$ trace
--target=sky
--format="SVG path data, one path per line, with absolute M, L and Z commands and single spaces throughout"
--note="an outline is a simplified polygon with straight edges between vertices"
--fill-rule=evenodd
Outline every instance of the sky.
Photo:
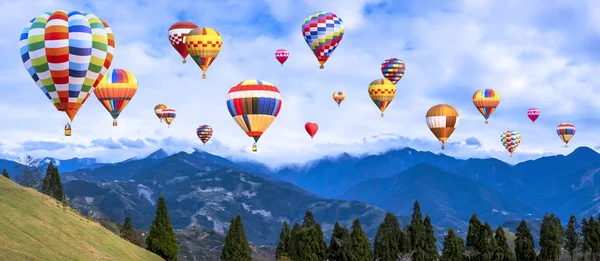
M 129 0 L 79 1 L 44 0 L 32 5 L 30 1 L 16 0 L 0 4 L 4 13 L 0 20 L 3 36 L 0 40 L 0 104 L 3 126 L 0 130 L 0 158 L 14 158 L 29 155 L 65 159 L 75 157 L 95 157 L 104 162 L 114 162 L 147 155 L 161 147 L 170 153 L 199 149 L 226 157 L 260 161 L 270 165 L 302 162 L 344 152 L 355 154 L 374 154 L 405 146 L 461 158 L 476 157 L 495 157 L 512 164 L 544 155 L 565 154 L 580 146 L 598 147 L 600 122 L 598 96 L 600 56 L 596 49 L 600 41 L 600 2 L 591 0 L 574 1 L 558 0 L 503 1 L 467 0 L 448 1 L 390 0 L 227 0 L 133 1 Z M 73 122 L 73 137 L 63 137 L 63 127 L 68 119 L 64 113 L 58 112 L 30 78 L 20 60 L 18 44 L 20 32 L 29 20 L 45 12 L 57 10 L 90 12 L 106 21 L 114 31 L 116 43 L 115 57 L 111 67 L 130 70 L 138 79 L 139 91 L 119 117 L 119 127 L 112 127 L 112 118 L 94 96 L 88 99 Z M 258 153 L 251 152 L 253 140 L 245 135 L 229 114 L 225 103 L 228 89 L 247 78 L 272 82 L 280 90 L 283 101 L 280 113 L 258 143 Z M 185 65 L 168 40 L 168 28 L 177 21 L 191 21 L 199 26 L 212 27 L 222 35 L 224 43 L 220 53 L 207 72 L 207 79 L 201 79 L 202 72 L 190 58 Z M 322 70 L 302 36 L 301 25 L 306 17 L 318 11 L 331 11 L 343 20 L 345 31 L 343 39 Z M 380 63 L 391 57 L 402 59 L 406 65 L 405 75 L 397 85 L 397 95 L 382 117 L 366 92 L 370 82 L 382 78 Z M 460 121 L 444 150 L 425 124 L 425 114 L 432 105 L 447 103 L 459 110 Z M 487 124 L 471 102 L 474 91 L 486 88 L 497 90 L 503 99 Z M 522 142 L 511 159 L 500 141 L 500 135 L 507 129 L 521 132 Z M 154 116 L 153 107 L 161 102 L 177 111 L 177 117 L 169 128 Z M 566 149 L 555 131 L 561 122 L 574 123 L 578 131 Z M 201 124 L 212 125 L 214 136 L 205 147 L 199 140 L 194 130 Z M 291 55 L 282 68 L 273 53 L 280 48 L 288 49 Z M 303 128 L 307 121 L 319 123 L 319 131 L 312 141 Z M 533 125 L 525 113 L 530 106 L 541 109 L 541 117 Z M 339 109 L 331 97 L 334 91 L 344 91 L 347 97 Z

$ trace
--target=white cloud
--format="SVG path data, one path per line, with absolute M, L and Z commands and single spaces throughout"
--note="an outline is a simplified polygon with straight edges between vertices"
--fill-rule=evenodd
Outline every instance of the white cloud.
M 410 146 L 440 152 L 439 145 L 424 123 L 425 112 L 436 103 L 452 104 L 461 113 L 461 122 L 449 142 L 464 144 L 470 137 L 479 140 L 480 146 L 461 145 L 460 150 L 448 149 L 448 153 L 459 157 L 476 156 L 495 156 L 508 159 L 499 140 L 500 134 L 510 127 L 522 132 L 523 140 L 515 155 L 525 155 L 566 152 L 555 133 L 556 125 L 565 121 L 574 123 L 579 131 L 570 146 L 596 146 L 599 135 L 595 130 L 599 122 L 591 112 L 600 109 L 596 100 L 600 79 L 596 73 L 600 68 L 593 58 L 582 60 L 579 45 L 594 31 L 599 5 L 592 1 L 568 5 L 564 2 L 548 3 L 544 1 L 481 1 L 465 0 L 431 7 L 419 1 L 379 1 L 375 0 L 317 1 L 222 1 L 199 4 L 195 1 L 156 1 L 141 5 L 136 1 L 119 1 L 117 10 L 115 0 L 85 3 L 55 0 L 31 7 L 24 1 L 15 1 L 5 5 L 0 24 L 11 38 L 0 41 L 0 54 L 6 58 L 0 65 L 0 85 L 4 93 L 0 109 L 15 112 L 2 114 L 4 125 L 0 132 L 3 153 L 13 155 L 26 152 L 65 157 L 69 155 L 94 156 L 107 160 L 118 160 L 146 154 L 160 147 L 173 151 L 189 150 L 202 145 L 195 135 L 197 125 L 210 124 L 215 132 L 206 149 L 219 154 L 260 160 L 270 163 L 307 160 L 318 156 L 346 151 L 356 153 L 383 151 L 393 146 Z M 18 35 L 27 21 L 43 12 L 57 9 L 90 11 L 108 22 L 115 32 L 116 52 L 113 68 L 124 68 L 133 72 L 139 80 L 139 91 L 119 118 L 119 127 L 111 127 L 112 119 L 95 97 L 91 97 L 80 111 L 73 124 L 73 137 L 61 137 L 66 117 L 59 113 L 36 87 L 23 68 L 18 55 Z M 282 93 L 283 105 L 279 116 L 260 140 L 258 153 L 249 152 L 253 141 L 243 133 L 231 118 L 226 108 L 225 97 L 230 87 L 245 79 L 262 79 L 276 84 Z M 207 72 L 208 79 L 201 79 L 201 70 L 189 59 L 185 66 L 167 41 L 167 28 L 178 19 L 180 15 L 202 26 L 212 26 L 224 36 L 223 50 Z M 306 16 L 321 10 L 333 11 L 342 18 L 346 26 L 344 38 L 322 71 L 300 34 L 300 26 Z M 391 57 L 403 58 L 407 67 L 405 76 L 398 85 L 399 92 L 382 119 L 365 90 L 371 81 L 382 77 L 379 68 L 381 61 Z M 487 126 L 470 101 L 473 91 L 483 88 L 495 88 L 503 99 Z M 546 26 L 559 11 L 573 13 L 587 22 L 571 22 L 582 27 L 578 38 L 570 37 L 579 27 L 569 28 Z M 151 111 L 160 102 L 177 109 L 178 115 L 169 129 Z M 274 49 L 287 48 L 292 55 L 282 68 L 273 56 Z M 314 140 L 310 140 L 303 127 L 306 121 L 318 122 L 320 128 Z M 31 150 L 33 142 L 60 142 L 64 148 L 48 147 L 44 150 Z M 528 107 L 539 107 L 542 113 L 535 125 L 525 116 Z M 339 109 L 330 95 L 338 90 L 346 91 L 347 98 Z M 390 142 L 388 133 L 393 133 L 396 141 Z

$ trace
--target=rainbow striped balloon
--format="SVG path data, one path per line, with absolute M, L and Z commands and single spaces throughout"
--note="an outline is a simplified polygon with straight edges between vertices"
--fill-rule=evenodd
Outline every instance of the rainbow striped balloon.
M 108 24 L 91 13 L 73 11 L 69 13 L 61 10 L 52 13 L 47 12 L 31 20 L 25 27 L 20 36 L 20 52 L 23 64 L 31 77 L 48 99 L 52 101 L 57 110 L 65 112 L 72 122 L 80 108 L 88 98 L 92 89 L 98 85 L 112 63 L 115 47 L 114 36 Z
M 117 119 L 122 111 L 134 96 L 138 88 L 138 84 L 136 78 L 130 71 L 122 69 L 111 69 L 97 87 L 94 92 L 95 95 L 102 104 L 109 112 L 113 118 L 113 126 L 118 126 Z
M 210 139 L 212 137 L 213 131 L 212 127 L 208 125 L 202 125 L 198 127 L 196 132 L 199 139 L 204 143 L 202 144 L 206 144 Z
M 485 119 L 485 124 L 488 124 L 488 119 L 495 110 L 499 104 L 501 99 L 499 93 L 492 89 L 483 89 L 476 91 L 473 95 L 472 99 L 473 103 L 477 109 L 483 116 Z
M 576 133 L 576 129 L 574 125 L 575 124 L 567 123 L 562 123 L 557 126 L 557 133 L 558 135 L 565 144 L 565 147 L 567 147 L 569 142 L 575 134 Z
M 170 108 L 166 108 L 161 111 L 162 115 L 162 117 L 165 121 L 169 128 L 170 128 L 170 125 L 172 122 L 176 117 L 176 112 L 175 110 Z

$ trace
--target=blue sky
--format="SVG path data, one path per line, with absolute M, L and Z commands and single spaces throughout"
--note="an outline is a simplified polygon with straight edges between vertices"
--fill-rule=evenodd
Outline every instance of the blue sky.
M 33 6 L 27 1 L 16 0 L 3 4 L 4 15 L 0 19 L 4 37 L 0 41 L 0 86 L 3 94 L 0 98 L 4 126 L 0 131 L 0 154 L 11 159 L 25 154 L 63 158 L 95 156 L 104 161 L 116 161 L 147 154 L 161 147 L 171 152 L 200 148 L 223 156 L 253 159 L 272 164 L 303 161 L 344 152 L 357 154 L 375 153 L 404 146 L 440 153 L 440 145 L 425 125 L 424 115 L 431 106 L 441 103 L 451 104 L 460 112 L 461 120 L 444 153 L 457 157 L 496 157 L 511 163 L 548 154 L 565 154 L 580 146 L 598 147 L 600 135 L 595 129 L 600 125 L 598 96 L 600 56 L 596 50 L 600 40 L 600 1 L 488 1 L 465 0 L 459 1 L 337 0 L 189 1 L 115 1 L 40 1 Z M 19 34 L 27 21 L 45 12 L 59 10 L 89 11 L 106 21 L 113 29 L 116 41 L 115 57 L 112 68 L 128 69 L 137 76 L 139 84 L 138 93 L 119 118 L 120 127 L 111 127 L 112 119 L 95 97 L 91 97 L 82 108 L 73 124 L 73 137 L 62 137 L 62 129 L 67 117 L 56 110 L 30 78 L 20 61 L 18 47 Z M 252 142 L 230 117 L 225 104 L 226 95 L 230 87 L 245 79 L 264 79 L 279 87 L 284 104 L 278 117 L 260 140 L 258 153 L 251 153 Z M 217 29 L 223 37 L 225 45 L 202 81 L 200 69 L 191 61 L 183 65 L 179 56 L 168 42 L 167 28 L 181 19 Z M 343 20 L 346 30 L 344 38 L 322 71 L 302 37 L 300 27 L 306 16 L 321 10 L 333 12 Z M 379 68 L 382 61 L 393 56 L 406 62 L 406 74 L 398 84 L 398 93 L 382 119 L 367 93 L 369 82 L 382 77 Z M 471 103 L 472 93 L 481 88 L 493 88 L 501 94 L 502 101 L 487 125 Z M 520 131 L 522 142 L 511 160 L 498 139 L 507 128 Z M 152 107 L 161 102 L 177 110 L 178 116 L 169 129 L 158 121 Z M 568 149 L 564 148 L 554 129 L 561 122 L 574 123 L 578 130 Z M 195 135 L 195 129 L 202 124 L 210 124 L 215 132 L 212 140 L 204 147 Z M 290 56 L 283 69 L 274 58 L 274 50 L 288 48 Z M 318 122 L 320 128 L 314 140 L 310 140 L 303 127 L 306 121 Z M 542 114 L 535 124 L 531 124 L 525 113 L 529 107 L 538 107 Z M 347 97 L 339 109 L 332 99 L 331 93 L 345 90 Z

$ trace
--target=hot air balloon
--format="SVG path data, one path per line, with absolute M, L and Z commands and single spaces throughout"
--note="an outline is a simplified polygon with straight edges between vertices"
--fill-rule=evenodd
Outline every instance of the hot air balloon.
M 305 129 L 307 133 L 311 136 L 311 139 L 315 137 L 313 136 L 317 133 L 318 129 L 318 124 L 316 123 L 311 122 L 307 122 L 305 125 Z
M 500 102 L 500 98 L 499 93 L 492 89 L 482 89 L 475 92 L 472 99 L 475 106 L 484 117 L 486 121 L 485 120 L 485 124 L 488 124 L 488 119 L 494 111 Z
M 199 139 L 203 142 L 204 146 L 210 139 L 212 137 L 213 131 L 212 127 L 208 125 L 202 125 L 198 127 L 196 132 Z
M 529 108 L 527 114 L 528 116 L 533 123 L 536 121 L 540 114 L 540 110 L 536 108 Z
M 172 122 L 176 117 L 176 111 L 173 109 L 170 108 L 166 108 L 162 110 L 162 118 L 164 119 L 168 126 L 169 127 Z
M 289 52 L 285 49 L 278 49 L 277 51 L 276 49 L 275 56 L 276 58 L 281 64 L 282 67 L 283 65 L 288 58 L 289 56 Z
M 198 26 L 191 22 L 177 22 L 170 27 L 168 31 L 168 35 L 170 43 L 181 56 L 183 59 L 182 63 L 186 63 L 185 59 L 188 55 L 188 51 L 186 45 L 186 37 L 191 30 L 198 28 Z
M 405 65 L 403 61 L 396 58 L 392 58 L 385 60 L 381 65 L 381 71 L 384 77 L 390 81 L 394 84 L 397 84 L 398 81 L 400 81 L 404 74 L 405 69 Z
M 576 129 L 574 125 L 570 123 L 562 123 L 558 125 L 557 129 L 557 133 L 563 142 L 565 142 L 565 147 L 568 147 L 568 143 L 576 133 Z
M 90 13 L 74 11 L 68 13 L 60 10 L 53 13 L 47 12 L 31 20 L 25 27 L 20 36 L 20 52 L 23 64 L 33 80 L 51 102 L 52 101 L 57 110 L 65 112 L 72 122 L 80 108 L 85 103 L 91 92 L 102 79 L 112 62 L 114 50 L 114 37 L 110 28 L 104 21 Z M 65 127 L 65 136 L 71 129 L 69 123 Z
M 166 109 L 167 107 L 167 106 L 163 104 L 159 104 L 154 107 L 154 112 L 159 119 L 161 123 L 163 119 L 162 113 L 163 109 Z
M 119 115 L 136 93 L 138 86 L 135 76 L 129 71 L 122 69 L 111 69 L 97 87 L 94 92 L 95 95 L 102 104 L 109 112 L 113 118 L 113 126 L 118 126 L 117 119 Z
M 341 103 L 345 98 L 345 93 L 341 91 L 338 91 L 333 93 L 333 97 L 334 101 L 338 104 L 338 108 L 339 107 Z
M 393 83 L 386 79 L 379 79 L 371 82 L 368 89 L 369 94 L 372 100 L 375 104 L 381 111 L 381 117 L 384 117 L 384 112 L 395 96 L 396 92 L 396 88 Z
M 189 53 L 192 58 L 203 71 L 202 79 L 206 78 L 206 71 L 218 55 L 222 46 L 222 38 L 216 30 L 208 27 L 202 27 L 200 28 L 196 28 L 189 32 L 186 38 L 186 46 Z
M 344 28 L 342 20 L 333 13 L 320 11 L 307 17 L 302 26 L 302 33 L 305 40 L 315 55 L 321 65 L 320 64 L 320 69 L 324 69 L 324 65 L 333 52 L 342 40 L 344 33 Z
M 244 132 L 255 140 L 252 150 L 256 153 L 257 149 L 256 143 L 277 116 L 281 108 L 282 101 L 280 93 L 277 87 L 268 82 L 259 80 L 245 80 L 232 87 L 228 92 L 226 104 L 230 114 Z
M 520 133 L 512 130 L 506 130 L 501 136 L 501 141 L 503 145 L 507 150 L 510 154 L 511 159 L 512 158 L 512 154 L 516 149 L 519 145 L 521 141 L 521 137 Z
M 459 119 L 459 115 L 455 108 L 449 105 L 445 104 L 441 104 L 433 106 L 429 109 L 426 115 L 426 121 L 427 125 L 432 132 L 438 140 L 442 142 L 442 149 L 445 149 L 445 143 L 454 131 L 458 123 Z

